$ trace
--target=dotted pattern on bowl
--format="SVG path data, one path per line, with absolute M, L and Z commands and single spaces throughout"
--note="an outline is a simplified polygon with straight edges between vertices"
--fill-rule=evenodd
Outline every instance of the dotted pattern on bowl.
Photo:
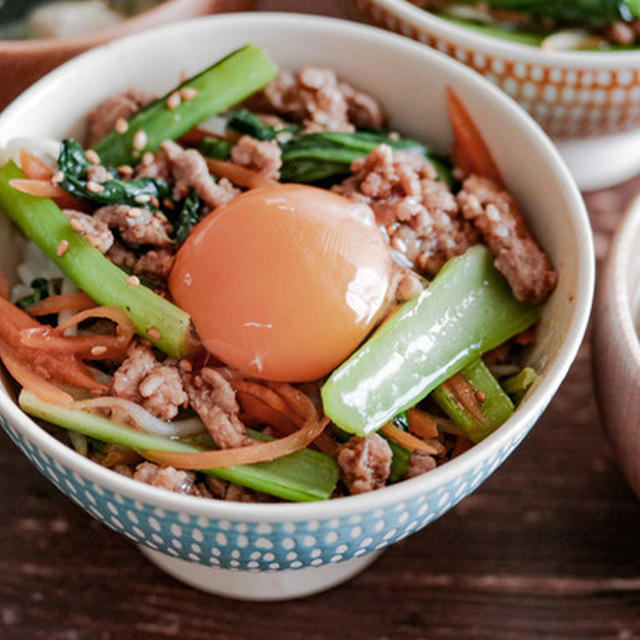
M 162 509 L 129 496 L 116 493 L 67 467 L 37 447 L 0 414 L 0 424 L 35 467 L 59 489 L 94 517 L 137 543 L 177 558 L 217 567 L 249 571 L 274 571 L 324 565 L 362 556 L 396 542 L 417 531 L 442 515 L 481 484 L 519 444 L 526 432 L 520 434 L 477 466 L 449 483 L 436 487 L 429 492 L 391 506 L 345 517 L 270 523 L 207 518 L 184 511 Z
M 352 0 L 368 19 L 377 25 L 417 40 L 444 53 L 477 71 L 512 97 L 535 118 L 550 135 L 562 137 L 577 137 L 587 135 L 613 133 L 640 126 L 640 65 L 636 68 L 609 70 L 531 64 L 512 60 L 505 56 L 500 57 L 483 54 L 456 42 L 451 42 L 429 31 L 427 27 L 411 23 L 374 0 Z

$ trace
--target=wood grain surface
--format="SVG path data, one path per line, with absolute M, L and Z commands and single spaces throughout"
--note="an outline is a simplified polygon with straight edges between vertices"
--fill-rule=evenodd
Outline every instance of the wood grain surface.
M 49 484 L 2 434 L 0 438 L 0 640 L 132 640 L 140 638 L 285 640 L 380 639 L 567 640 L 577 638 L 605 640 L 640 640 L 640 507 L 618 470 L 601 427 L 594 400 L 588 339 L 561 389 L 528 438 L 488 481 L 448 514 L 424 530 L 389 549 L 374 566 L 349 583 L 324 594 L 302 600 L 272 604 L 245 604 L 203 594 L 181 585 L 149 564 L 129 541 L 97 523 Z M 640 178 L 610 190 L 587 194 L 586 199 L 595 229 L 598 258 L 602 258 L 627 201 L 640 189 Z M 346 15 L 342 2 L 273 1 L 259 3 L 262 8 L 303 9 L 333 15 Z

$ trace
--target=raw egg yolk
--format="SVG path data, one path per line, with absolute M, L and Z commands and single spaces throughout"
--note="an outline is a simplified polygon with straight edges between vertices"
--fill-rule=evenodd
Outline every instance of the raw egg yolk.
M 177 304 L 188 312 L 206 349 L 226 364 L 251 376 L 278 381 L 310 381 L 326 375 L 350 355 L 370 331 L 385 305 L 390 284 L 391 262 L 388 249 L 369 207 L 322 189 L 299 185 L 276 185 L 252 190 L 237 197 L 208 215 L 194 229 L 178 252 L 169 280 L 170 292 Z

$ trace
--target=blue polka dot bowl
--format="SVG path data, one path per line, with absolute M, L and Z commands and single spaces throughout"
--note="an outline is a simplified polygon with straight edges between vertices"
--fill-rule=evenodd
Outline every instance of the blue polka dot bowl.
M 34 85 L 0 116 L 0 143 L 19 136 L 55 138 L 82 134 L 82 120 L 91 107 L 106 97 L 133 86 L 159 92 L 173 85 L 182 71 L 195 72 L 236 47 L 251 42 L 265 47 L 281 67 L 293 69 L 310 64 L 335 68 L 343 78 L 378 97 L 391 115 L 392 126 L 445 151 L 452 142 L 445 102 L 445 87 L 454 87 L 486 137 L 510 187 L 517 196 L 533 230 L 550 255 L 559 273 L 559 286 L 545 307 L 537 345 L 528 358 L 542 375 L 511 419 L 482 443 L 428 474 L 372 493 L 316 503 L 296 504 L 249 504 L 209 500 L 175 494 L 134 481 L 91 462 L 55 439 L 18 409 L 10 385 L 0 386 L 0 421 L 9 436 L 43 474 L 89 514 L 134 541 L 153 562 L 185 582 L 222 595 L 250 599 L 280 599 L 306 595 L 335 585 L 364 568 L 387 546 L 415 532 L 442 515 L 481 484 L 518 445 L 553 396 L 575 356 L 584 332 L 591 303 L 594 267 L 590 229 L 580 195 L 549 140 L 523 111 L 481 77 L 445 56 L 400 37 L 365 26 L 327 19 L 281 14 L 241 14 L 190 21 L 118 41 L 78 57 Z M 0 215 L 0 267 L 12 277 L 24 246 L 15 230 Z

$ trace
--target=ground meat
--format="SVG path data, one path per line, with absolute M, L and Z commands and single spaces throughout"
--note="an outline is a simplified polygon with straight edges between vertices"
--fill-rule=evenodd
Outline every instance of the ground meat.
M 449 258 L 462 254 L 476 240 L 473 231 L 459 216 L 458 204 L 447 183 L 437 180 L 435 169 L 426 159 L 417 154 L 405 151 L 393 151 L 389 145 L 381 144 L 365 157 L 354 161 L 351 167 L 353 175 L 341 184 L 334 186 L 333 190 L 351 199 L 367 202 L 372 208 L 377 221 L 396 256 L 407 266 L 427 275 L 435 275 Z
M 93 219 L 102 222 L 111 228 L 117 228 L 123 241 L 132 245 L 148 244 L 157 247 L 166 247 L 173 246 L 168 234 L 171 230 L 171 226 L 162 213 L 123 204 L 103 206 L 94 212 Z
M 88 120 L 87 146 L 90 147 L 104 137 L 114 129 L 116 122 L 119 118 L 129 119 L 135 113 L 152 101 L 153 97 L 149 94 L 143 91 L 132 89 L 124 93 L 109 98 L 97 106 L 88 114 Z
M 171 178 L 168 160 L 166 155 L 163 151 L 159 151 L 148 156 L 145 154 L 143 161 L 135 167 L 134 172 L 136 178 L 158 178 L 169 182 Z M 153 157 L 151 161 L 145 159 Z
M 227 179 L 221 179 L 217 184 L 210 174 L 204 158 L 199 152 L 193 149 L 183 149 L 173 141 L 166 140 L 162 146 L 168 158 L 173 178 L 175 182 L 174 195 L 176 199 L 186 196 L 192 186 L 209 208 L 214 209 L 229 201 L 239 193 Z
M 464 181 L 463 186 L 457 197 L 463 215 L 480 233 L 484 241 L 495 256 L 495 265 L 506 277 L 516 298 L 520 300 L 536 304 L 544 301 L 557 284 L 557 275 L 553 270 L 549 260 L 545 254 L 531 237 L 514 201 L 509 194 L 489 179 L 471 175 Z
M 136 254 L 132 251 L 116 241 L 106 254 L 106 257 L 112 262 L 123 269 L 132 270 L 137 260 Z
M 103 253 L 107 253 L 111 249 L 114 242 L 114 237 L 108 226 L 102 221 L 84 213 L 69 209 L 63 209 L 64 215 L 68 218 L 73 229 L 78 232 L 94 247 Z
M 245 435 L 245 426 L 239 418 L 239 409 L 234 390 L 219 369 L 205 367 L 195 374 L 183 372 L 183 380 L 192 408 L 198 413 L 219 448 L 234 448 L 251 444 L 253 441 Z
M 369 95 L 359 92 L 349 85 L 338 81 L 334 71 L 327 69 L 308 67 L 303 69 L 295 76 L 289 72 L 284 71 L 269 85 L 265 89 L 253 103 L 267 111 L 271 111 L 305 125 L 307 133 L 321 131 L 353 131 L 356 126 L 370 128 L 381 128 L 385 122 L 384 114 L 376 100 Z
M 124 464 L 118 464 L 111 469 L 120 474 L 131 478 L 133 477 L 134 469 L 132 465 Z
M 142 405 L 145 409 L 157 417 L 166 420 L 173 419 L 177 414 L 180 407 L 188 402 L 188 397 L 184 389 L 180 375 L 176 365 L 168 359 L 164 364 L 157 361 L 148 343 L 144 342 L 136 342 L 129 348 L 127 357 L 116 371 L 112 379 L 110 391 L 113 395 L 127 399 Z
M 232 501 L 249 503 L 268 502 L 274 502 L 273 498 L 266 495 L 238 485 L 221 480 L 212 476 L 207 476 L 206 481 L 206 485 L 211 497 L 220 500 Z
M 172 268 L 175 256 L 170 250 L 164 249 L 151 250 L 140 256 L 136 261 L 133 267 L 133 273 L 142 274 L 148 276 L 154 276 L 163 279 L 167 278 Z
M 372 96 L 356 90 L 346 83 L 342 82 L 337 85 L 347 103 L 348 115 L 351 122 L 360 128 L 373 129 L 379 129 L 383 128 L 386 122 L 386 117 L 380 105 Z
M 605 28 L 602 34 L 608 41 L 614 44 L 627 45 L 631 45 L 640 41 L 640 19 L 628 22 L 623 22 L 621 21 L 612 23 Z
M 166 489 L 173 492 L 192 495 L 199 495 L 195 483 L 196 477 L 194 473 L 176 469 L 170 466 L 160 466 L 150 462 L 144 462 L 137 465 L 133 475 L 133 479 L 154 486 Z
M 403 479 L 408 479 L 416 477 L 436 468 L 436 460 L 424 450 L 416 449 L 411 454 L 408 469 Z
M 422 280 L 413 270 L 400 266 L 394 263 L 392 275 L 392 288 L 395 301 L 400 302 L 405 302 L 413 299 L 419 296 L 424 289 Z
M 389 476 L 391 467 L 392 453 L 390 446 L 379 434 L 374 434 L 366 438 L 355 436 L 345 443 L 339 446 L 337 460 L 342 472 L 342 478 L 352 495 L 374 490 L 384 486 Z
M 275 140 L 267 141 L 260 141 L 246 135 L 241 137 L 231 151 L 231 160 L 237 164 L 254 170 L 267 177 L 278 180 L 280 176 L 280 168 L 282 164 L 280 147 Z

